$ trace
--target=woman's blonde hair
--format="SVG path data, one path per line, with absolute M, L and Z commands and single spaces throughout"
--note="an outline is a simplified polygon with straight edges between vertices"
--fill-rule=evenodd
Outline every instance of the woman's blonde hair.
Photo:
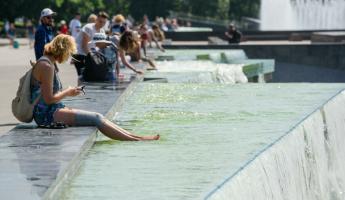
M 88 23 L 95 23 L 97 19 L 97 15 L 94 14 L 90 14 L 87 20 Z
M 125 51 L 126 52 L 135 52 L 136 50 L 139 46 L 138 41 L 136 40 L 132 31 L 126 31 L 121 35 L 120 39 L 119 44 L 120 49 Z
M 67 61 L 70 56 L 76 52 L 76 44 L 74 38 L 71 36 L 63 34 L 60 34 L 54 38 L 51 42 L 45 45 L 44 50 L 44 54 L 47 55 L 51 55 L 61 63 Z
M 114 16 L 112 21 L 117 24 L 121 24 L 125 22 L 125 19 L 123 15 L 119 14 Z
M 152 24 L 152 28 L 154 35 L 158 40 L 158 41 L 162 41 L 165 40 L 165 35 L 163 31 L 161 31 L 158 25 L 154 24 L 153 26 Z

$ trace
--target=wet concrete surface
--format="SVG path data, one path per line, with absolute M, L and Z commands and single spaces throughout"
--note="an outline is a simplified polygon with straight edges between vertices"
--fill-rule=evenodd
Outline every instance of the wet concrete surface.
M 61 176 L 65 176 L 65 172 L 70 168 L 70 162 L 77 157 L 78 157 L 85 144 L 89 139 L 91 134 L 95 134 L 96 127 L 71 127 L 64 129 L 49 129 L 37 128 L 33 122 L 32 124 L 22 124 L 13 129 L 1 137 L 0 144 L 0 189 L 1 199 L 24 199 L 28 200 L 33 199 L 42 199 L 50 187 L 55 185 L 57 180 L 61 179 Z M 65 103 L 67 107 L 82 109 L 99 112 L 105 115 L 112 107 L 121 94 L 124 92 L 129 83 L 128 82 L 115 85 L 111 84 L 87 85 L 85 86 L 86 95 L 66 99 Z

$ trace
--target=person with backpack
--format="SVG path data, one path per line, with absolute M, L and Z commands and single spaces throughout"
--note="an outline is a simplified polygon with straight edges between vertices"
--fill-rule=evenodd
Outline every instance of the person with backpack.
M 86 58 L 86 65 L 84 70 L 82 79 L 86 81 L 108 81 L 115 82 L 117 77 L 119 73 L 119 65 L 117 61 L 117 47 L 114 42 L 112 42 L 110 37 L 103 33 L 96 33 L 92 39 L 89 43 L 89 47 L 90 51 Z
M 80 79 L 85 67 L 85 61 L 86 57 L 90 51 L 89 47 L 89 43 L 92 39 L 96 32 L 97 33 L 105 33 L 104 27 L 109 17 L 107 13 L 102 11 L 98 13 L 98 15 L 95 23 L 89 23 L 83 26 L 76 39 L 77 47 L 77 54 L 73 54 L 73 61 L 78 75 Z
M 82 91 L 84 87 L 69 87 L 66 89 L 62 89 L 61 83 L 58 74 L 58 69 L 56 63 L 65 63 L 71 55 L 75 52 L 76 47 L 73 37 L 68 35 L 60 34 L 44 47 L 44 55 L 40 58 L 32 69 L 31 82 L 31 100 L 34 102 L 39 101 L 34 105 L 33 112 L 33 118 L 39 127 L 52 128 L 63 125 L 70 126 L 96 126 L 103 134 L 112 139 L 127 141 L 154 140 L 158 140 L 160 136 L 159 135 L 149 136 L 141 136 L 135 135 L 121 128 L 107 119 L 99 113 L 65 107 L 62 100 L 67 97 L 73 97 L 79 95 Z

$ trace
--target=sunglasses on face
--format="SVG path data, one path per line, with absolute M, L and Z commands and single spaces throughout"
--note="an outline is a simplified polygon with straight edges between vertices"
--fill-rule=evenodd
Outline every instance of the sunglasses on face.
M 47 16 L 45 18 L 49 19 L 49 20 L 54 18 L 51 16 Z

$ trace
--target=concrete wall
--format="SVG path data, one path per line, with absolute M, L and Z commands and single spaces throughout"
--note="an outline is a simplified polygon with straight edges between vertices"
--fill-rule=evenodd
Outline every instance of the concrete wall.
M 274 59 L 278 62 L 292 63 L 306 65 L 318 66 L 330 68 L 341 69 L 345 69 L 345 44 L 280 44 L 267 44 L 253 45 L 241 44 L 239 45 L 179 45 L 163 46 L 167 49 L 243 49 L 249 58 L 262 59 Z
M 313 33 L 316 32 L 320 32 L 320 30 L 300 31 L 243 31 L 239 30 L 241 31 L 243 35 L 245 40 L 287 40 L 291 38 L 293 36 L 294 38 L 298 37 L 300 39 L 306 40 L 310 40 Z M 218 37 L 224 39 L 226 39 L 224 33 L 227 29 L 225 26 L 223 29 L 219 30 L 219 29 L 215 30 L 212 32 L 165 32 L 166 38 L 171 39 L 174 41 L 204 41 L 208 39 L 208 37 L 213 36 Z M 337 31 L 342 31 L 340 30 L 328 30 L 326 31 L 322 31 L 322 33 L 332 32 Z
M 278 62 L 283 62 L 300 64 L 318 66 L 324 66 L 332 68 L 338 68 L 345 69 L 345 44 L 314 44 L 310 45 L 240 45 L 233 48 L 239 48 L 244 50 L 249 58 L 274 58 Z

